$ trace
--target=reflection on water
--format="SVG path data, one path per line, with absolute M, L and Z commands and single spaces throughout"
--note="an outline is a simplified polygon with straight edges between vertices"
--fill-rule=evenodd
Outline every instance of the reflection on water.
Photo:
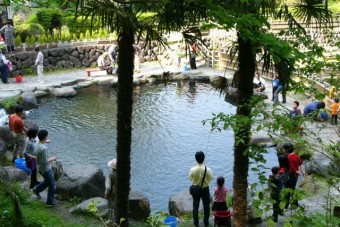
M 232 187 L 233 141 L 233 134 L 230 130 L 222 133 L 210 131 L 209 125 L 203 126 L 202 120 L 211 118 L 211 114 L 220 112 L 235 113 L 235 107 L 228 103 L 207 84 L 193 83 L 187 81 L 180 84 L 158 85 L 147 85 L 139 87 L 134 91 L 134 98 L 132 144 L 132 169 L 131 188 L 142 191 L 150 200 L 152 210 L 167 210 L 168 197 L 175 193 L 188 190 L 190 183 L 188 179 L 188 171 L 195 164 L 194 153 L 199 150 L 206 152 L 206 163 L 213 171 L 215 177 L 211 185 L 211 189 L 218 175 L 224 176 L 228 187 Z M 80 90 L 76 97 L 67 99 L 55 99 L 47 102 L 28 117 L 37 121 L 41 128 L 49 130 L 52 143 L 48 145 L 50 149 L 62 162 L 65 169 L 75 163 L 88 164 L 98 166 L 107 174 L 109 170 L 106 164 L 115 156 L 116 140 L 116 90 L 112 88 L 92 86 L 86 89 Z M 268 157 L 271 164 L 276 162 Z M 255 180 L 254 176 L 250 176 L 250 181 Z

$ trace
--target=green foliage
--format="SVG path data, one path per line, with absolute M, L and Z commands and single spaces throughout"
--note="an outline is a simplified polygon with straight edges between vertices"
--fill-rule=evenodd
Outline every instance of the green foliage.
M 155 212 L 155 214 L 148 217 L 146 221 L 146 223 L 147 223 L 149 227 L 164 227 L 163 221 L 167 215 L 167 213 L 165 212 Z
M 37 41 L 35 37 L 35 36 L 32 35 L 30 38 L 30 43 L 33 47 Z
M 78 39 L 76 34 L 74 32 L 72 35 L 72 39 L 73 41 L 77 41 Z
M 17 96 L 10 96 L 12 97 L 7 97 L 2 100 L 2 104 L 3 108 L 7 111 L 12 111 L 10 110 L 14 107 L 13 106 L 17 104 L 18 100 L 19 97 Z
M 81 203 L 82 201 L 82 199 L 76 196 L 74 196 L 74 197 L 70 199 L 70 204 L 71 202 L 72 206 L 74 206 Z
M 23 24 L 16 26 L 16 31 L 15 29 L 16 35 L 17 36 L 19 36 L 23 39 L 21 40 L 26 40 L 27 37 L 43 35 L 44 34 L 44 30 L 42 26 L 38 24 Z
M 68 27 L 70 32 L 73 33 L 78 34 L 83 33 L 85 34 L 87 29 L 91 27 L 91 21 L 90 17 L 89 17 L 85 19 L 85 17 L 78 17 L 75 21 L 74 16 L 69 16 L 71 17 L 66 17 L 66 21 L 67 27 Z M 94 31 L 95 30 L 99 29 L 99 23 L 95 23 L 93 27 Z
M 83 33 L 80 33 L 79 40 L 82 41 L 86 38 L 85 37 Z
M 62 23 L 63 11 L 59 9 L 46 8 L 39 11 L 37 13 L 38 20 L 39 22 L 45 30 L 51 33 L 53 29 L 60 29 L 62 25 Z
M 16 46 L 20 46 L 22 43 L 22 41 L 21 36 L 17 35 L 15 38 L 15 44 Z
M 54 30 L 53 33 L 53 40 L 54 42 L 58 42 L 59 40 L 59 36 L 56 30 Z
M 85 38 L 88 40 L 92 39 L 91 38 L 91 35 L 89 30 L 87 29 L 85 34 Z

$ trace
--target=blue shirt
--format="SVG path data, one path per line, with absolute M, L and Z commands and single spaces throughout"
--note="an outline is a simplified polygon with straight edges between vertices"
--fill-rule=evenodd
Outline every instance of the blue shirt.
M 275 87 L 279 87 L 281 84 L 279 80 L 280 79 L 273 79 L 272 82 L 272 86 Z
M 305 105 L 304 111 L 304 115 L 306 115 L 316 110 L 317 110 L 317 106 L 319 102 L 320 101 L 316 101 L 314 102 L 313 102 L 309 104 L 306 106 Z

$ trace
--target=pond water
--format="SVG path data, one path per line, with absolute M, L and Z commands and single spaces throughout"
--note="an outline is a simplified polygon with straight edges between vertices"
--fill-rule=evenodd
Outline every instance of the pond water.
M 213 171 L 215 177 L 211 185 L 212 190 L 217 176 L 224 176 L 226 180 L 226 186 L 231 189 L 232 183 L 233 145 L 233 134 L 232 130 L 221 132 L 211 132 L 208 124 L 203 127 L 202 120 L 211 118 L 213 113 L 235 113 L 235 107 L 230 104 L 207 84 L 190 85 L 187 83 L 180 86 L 174 83 L 166 86 L 162 85 L 147 85 L 135 88 L 134 103 L 132 148 L 132 169 L 131 188 L 141 191 L 149 198 L 152 211 L 160 210 L 167 211 L 169 197 L 174 194 L 188 190 L 190 183 L 188 176 L 189 169 L 196 164 L 194 156 L 196 151 L 201 150 L 206 154 L 206 163 Z M 93 86 L 92 87 L 80 90 L 75 98 L 45 100 L 43 106 L 29 114 L 28 118 L 36 121 L 40 127 L 49 130 L 49 139 L 53 142 L 49 145 L 52 155 L 56 155 L 65 168 L 76 163 L 96 165 L 101 168 L 106 175 L 109 171 L 106 163 L 115 157 L 116 139 L 116 88 Z M 276 165 L 276 158 L 273 153 L 267 156 L 269 166 Z M 249 180 L 253 183 L 257 178 L 251 173 Z

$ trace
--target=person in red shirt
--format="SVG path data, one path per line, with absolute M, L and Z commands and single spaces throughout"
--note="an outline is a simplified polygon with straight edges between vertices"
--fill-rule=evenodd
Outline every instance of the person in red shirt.
M 23 158 L 23 154 L 25 142 L 25 132 L 27 132 L 27 129 L 22 118 L 24 114 L 24 109 L 21 105 L 17 105 L 15 108 L 15 114 L 11 114 L 9 117 L 9 126 L 10 128 L 15 141 L 13 152 L 13 157 L 12 162 L 14 163 L 18 156 L 18 154 L 20 158 Z
M 289 143 L 283 145 L 284 150 L 288 153 L 289 169 L 288 173 L 289 175 L 289 181 L 286 186 L 286 188 L 291 188 L 289 189 L 295 190 L 298 178 L 298 177 L 301 173 L 304 177 L 306 174 L 302 168 L 303 161 L 302 160 L 294 151 L 293 145 Z M 290 202 L 291 193 L 288 193 L 286 199 L 287 199 L 286 208 L 287 209 Z M 296 200 L 292 203 L 297 206 L 298 206 L 298 201 Z

